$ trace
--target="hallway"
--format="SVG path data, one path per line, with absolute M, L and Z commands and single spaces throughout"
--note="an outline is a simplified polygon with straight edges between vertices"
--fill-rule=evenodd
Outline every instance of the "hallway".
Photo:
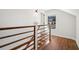
M 73 40 L 61 37 L 56 36 L 52 36 L 52 39 L 50 43 L 41 49 L 44 50 L 78 50 L 78 48 L 76 42 Z
M 79 34 L 77 30 L 79 30 L 75 27 L 77 27 L 76 24 L 76 15 L 73 15 L 69 13 L 65 12 L 60 9 L 52 9 L 48 10 L 42 9 L 44 10 L 40 9 L 21 9 L 23 10 L 19 9 L 19 10 L 14 9 L 10 10 L 10 9 L 8 10 L 0 10 L 0 16 L 1 14 L 0 20 L 1 18 L 0 27 L 0 50 L 36 50 L 42 48 L 42 50 L 77 50 L 78 47 L 79 49 L 79 43 L 78 43 L 79 41 L 77 37 L 78 36 L 79 38 L 79 35 L 76 34 Z M 68 40 L 68 36 L 70 38 L 75 38 L 75 40 L 69 39 Z M 48 43 L 50 44 L 46 45 L 48 42 L 49 40 L 50 42 Z M 50 38 L 51 40 L 51 36 L 52 36 L 52 38 L 51 42 L 50 40 Z M 52 35 L 59 35 L 57 36 L 53 36 Z M 63 36 L 61 37 L 57 37 L 59 36 Z M 77 45 L 76 43 L 77 41 Z M 54 25 L 56 26 L 53 26 Z M 63 38 L 64 37 L 66 38 Z M 46 46 L 43 46 L 44 45 Z

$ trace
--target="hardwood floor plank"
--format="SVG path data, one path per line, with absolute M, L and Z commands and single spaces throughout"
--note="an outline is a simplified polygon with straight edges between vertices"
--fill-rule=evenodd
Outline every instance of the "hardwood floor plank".
M 62 37 L 54 36 L 52 36 L 52 39 L 50 43 L 41 49 L 42 50 L 79 50 L 78 46 L 77 45 L 75 40 L 70 39 Z

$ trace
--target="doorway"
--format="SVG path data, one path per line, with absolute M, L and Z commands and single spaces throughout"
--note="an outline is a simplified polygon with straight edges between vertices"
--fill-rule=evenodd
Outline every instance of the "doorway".
M 45 14 L 43 13 L 41 13 L 41 24 L 44 25 L 45 25 Z

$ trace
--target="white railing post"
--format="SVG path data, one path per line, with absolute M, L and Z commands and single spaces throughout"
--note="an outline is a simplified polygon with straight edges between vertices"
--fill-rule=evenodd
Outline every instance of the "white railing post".
M 38 26 L 36 22 L 35 24 L 34 31 L 34 47 L 36 51 L 38 48 L 38 44 L 37 33 Z
M 51 23 L 49 23 L 49 40 L 51 43 Z

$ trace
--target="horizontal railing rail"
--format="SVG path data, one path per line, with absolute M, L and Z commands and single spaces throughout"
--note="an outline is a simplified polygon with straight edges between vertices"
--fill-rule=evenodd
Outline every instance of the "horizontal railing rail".
M 6 36 L 0 37 L 0 39 L 2 39 L 15 36 L 27 33 L 32 32 L 34 31 L 27 31 L 29 32 L 24 32 L 16 34 L 14 34 Z
M 0 28 L 0 31 L 6 31 L 7 29 L 8 31 L 11 30 L 11 31 L 17 31 L 15 29 L 27 29 L 28 31 L 23 31 L 21 32 L 19 31 L 19 33 L 14 33 L 14 34 L 12 34 L 9 32 L 10 34 L 8 35 L 5 32 L 6 35 L 5 36 L 2 36 L 2 35 L 0 36 L 0 42 L 1 40 L 4 40 L 2 41 L 3 42 L 2 44 L 0 43 L 0 49 L 5 49 L 5 47 L 10 46 L 12 45 L 13 47 L 10 48 L 10 47 L 7 48 L 11 50 L 15 50 L 21 48 L 22 50 L 27 50 L 27 49 L 30 49 L 30 50 L 36 50 L 36 49 L 39 49 L 46 44 L 47 41 L 49 41 L 49 38 L 50 37 L 49 34 L 50 34 L 48 25 L 18 26 L 18 27 L 6 27 L 6 28 Z M 13 41 L 4 43 L 3 41 L 9 41 L 9 40 L 13 40 L 13 39 L 10 39 L 16 36 L 16 37 L 21 37 L 19 36 L 20 34 L 21 36 L 25 34 L 27 34 L 26 36 L 18 39 L 18 38 L 15 40 Z M 32 28 L 31 30 L 29 30 L 27 28 Z M 21 43 L 19 43 L 19 45 L 17 45 L 18 42 L 21 42 Z M 16 44 L 16 46 L 13 46 L 13 44 Z M 21 41 L 26 41 L 22 43 Z M 7 38 L 7 39 L 6 39 Z M 23 48 L 22 48 L 23 47 Z
M 19 26 L 17 27 L 10 27 L 0 28 L 0 30 L 6 30 L 15 29 L 26 28 L 35 27 L 33 26 Z
M 24 49 L 26 49 L 31 46 L 34 45 L 35 47 L 34 43 L 31 45 L 30 46 L 31 41 L 34 41 L 33 37 L 34 37 L 34 28 L 36 26 L 20 26 L 18 27 L 12 27 L 0 28 L 0 31 L 8 30 L 9 31 L 10 30 L 15 31 L 12 29 L 18 29 L 29 28 L 33 28 L 33 30 L 26 31 L 14 34 L 12 34 L 0 37 L 0 40 L 3 40 L 1 39 L 5 40 L 7 38 L 13 37 L 17 36 L 18 38 L 18 35 L 26 34 L 31 33 L 33 33 L 33 34 L 29 35 L 27 35 L 27 36 L 17 40 L 10 42 L 0 45 L 0 48 L 3 48 L 10 45 L 15 44 L 18 42 L 19 42 L 23 40 L 27 40 L 27 42 L 23 43 L 22 43 L 19 45 L 9 49 L 12 50 L 18 49 L 23 46 L 26 45 L 28 45 L 28 47 Z M 29 40 L 28 42 L 28 38 L 32 38 Z M 8 41 L 8 40 L 7 39 L 7 41 Z M 33 48 L 34 48 L 34 47 L 33 46 Z
M 38 41 L 37 42 L 38 42 L 38 48 L 37 49 L 40 49 L 46 45 L 47 41 L 49 41 L 49 31 L 48 32 L 49 28 L 48 25 L 39 25 L 39 30 L 38 31 L 41 31 L 36 34 L 40 36 L 37 36 Z M 42 28 L 41 28 L 42 27 Z M 40 34 L 40 35 L 39 35 Z

